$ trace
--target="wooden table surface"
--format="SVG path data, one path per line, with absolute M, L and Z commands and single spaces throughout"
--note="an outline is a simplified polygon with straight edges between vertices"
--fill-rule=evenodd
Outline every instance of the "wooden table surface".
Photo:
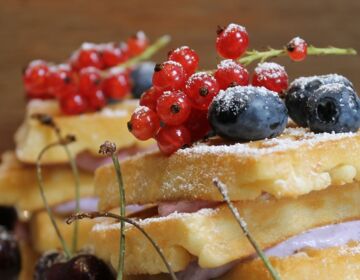
M 185 0 L 181 1 L 163 0 L 142 1 L 106 0 L 101 1 L 93 0 L 54 1 L 44 0 L 0 0 L 0 152 L 14 147 L 13 134 L 23 119 L 25 102 L 21 79 L 21 69 L 32 59 L 41 58 L 49 61 L 58 62 L 64 61 L 83 41 L 99 42 L 118 41 L 141 29 L 154 39 L 163 34 L 170 34 L 173 38 L 170 48 L 186 44 L 197 50 L 201 57 L 201 68 L 213 68 L 219 59 L 215 54 L 214 43 L 216 26 L 234 22 L 246 26 L 250 36 L 251 48 L 280 47 L 293 37 L 299 35 L 314 45 L 321 46 L 333 45 L 341 47 L 353 47 L 360 51 L 360 1 L 356 0 L 339 1 L 335 0 L 295 1 L 282 0 L 274 1 L 265 0 L 257 1 L 237 1 Z M 360 70 L 360 58 L 356 57 L 333 57 L 311 58 L 302 63 L 292 63 L 287 58 L 278 59 L 287 69 L 291 79 L 304 75 L 321 74 L 337 72 L 349 77 L 359 90 L 360 82 L 358 77 Z M 153 59 L 160 62 L 165 56 L 167 51 L 165 49 Z

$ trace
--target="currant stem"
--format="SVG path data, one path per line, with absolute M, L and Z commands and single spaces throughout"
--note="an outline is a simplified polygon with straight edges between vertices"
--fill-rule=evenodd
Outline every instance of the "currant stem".
M 60 142 L 56 142 L 51 144 L 50 144 L 41 150 L 38 156 L 36 163 L 36 168 L 38 184 L 40 190 L 40 194 L 47 212 L 56 234 L 61 244 L 66 258 L 70 259 L 72 255 L 60 231 L 58 227 L 51 209 L 47 201 L 45 194 L 43 183 L 42 170 L 41 161 L 44 154 L 49 150 L 57 146 L 61 146 L 64 144 Z
M 168 270 L 173 280 L 177 280 L 177 278 L 175 274 L 167 260 L 162 250 L 155 240 L 136 222 L 134 220 L 108 212 L 90 212 L 86 213 L 77 213 L 72 215 L 68 218 L 66 222 L 70 225 L 74 220 L 86 218 L 92 219 L 100 217 L 107 217 L 116 219 L 120 221 L 123 221 L 132 225 L 140 231 L 150 242 L 161 258 Z
M 125 217 L 125 191 L 123 185 L 122 176 L 119 162 L 118 158 L 114 152 L 111 157 L 113 162 L 116 173 L 119 188 L 120 198 L 120 215 L 121 217 Z M 120 242 L 120 253 L 118 267 L 118 274 L 117 278 L 118 280 L 122 280 L 123 278 L 124 265 L 125 255 L 125 232 L 124 234 L 125 226 L 125 222 L 124 220 L 120 220 L 120 229 L 121 233 Z
M 80 212 L 80 185 L 79 174 L 77 166 L 75 161 L 71 154 L 71 153 L 67 145 L 69 144 L 66 138 L 62 138 L 61 131 L 54 121 L 52 117 L 48 115 L 44 114 L 35 114 L 31 117 L 38 120 L 42 124 L 47 126 L 53 129 L 57 137 L 59 142 L 63 147 L 66 153 L 69 160 L 72 171 L 74 177 L 75 185 L 75 208 L 76 212 Z M 77 221 L 74 225 L 72 243 L 72 252 L 75 253 L 77 249 L 78 233 L 78 225 Z M 75 141 L 75 137 L 71 136 L 72 139 L 71 142 Z
M 146 60 L 147 60 L 153 56 L 157 51 L 164 47 L 171 41 L 171 37 L 169 35 L 165 35 L 159 38 L 143 52 L 139 55 L 128 60 L 127 61 L 112 68 L 111 69 L 123 68 L 127 68 L 132 66 L 135 65 L 141 61 Z
M 261 62 L 277 57 L 283 56 L 287 56 L 287 49 L 273 49 L 271 48 L 265 51 L 257 51 L 255 50 L 247 51 L 244 56 L 237 60 L 237 61 L 245 66 L 247 66 L 254 62 L 258 60 Z M 313 46 L 308 46 L 307 55 L 315 55 L 319 56 L 324 55 L 356 55 L 357 53 L 355 49 L 349 48 L 342 48 L 332 47 L 320 48 Z
M 214 180 L 213 178 L 213 183 L 217 189 L 218 189 L 227 205 L 230 210 L 241 228 L 243 232 L 255 250 L 274 280 L 279 280 L 281 279 L 278 273 L 274 267 L 273 267 L 268 259 L 260 247 L 252 236 L 247 227 L 245 220 L 241 217 L 239 212 L 238 211 L 234 206 L 230 200 L 227 191 L 226 185 L 223 183 L 217 178 L 215 178 Z

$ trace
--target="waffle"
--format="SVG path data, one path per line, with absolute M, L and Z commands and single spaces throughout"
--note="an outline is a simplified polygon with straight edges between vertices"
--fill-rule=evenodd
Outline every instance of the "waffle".
M 255 199 L 265 192 L 277 197 L 296 197 L 317 190 L 322 190 L 331 185 L 340 185 L 360 180 L 360 133 L 323 134 L 314 134 L 302 128 L 287 128 L 281 136 L 273 139 L 268 139 L 246 143 L 224 143 L 223 140 L 217 139 L 181 150 L 169 157 L 163 155 L 158 152 L 154 152 L 128 159 L 122 163 L 122 171 L 124 183 L 126 190 L 126 202 L 131 203 L 151 203 L 167 200 L 175 201 L 182 200 L 223 200 L 212 183 L 213 178 L 217 177 L 227 185 L 230 197 L 234 200 L 251 200 Z M 110 209 L 118 205 L 118 189 L 113 166 L 104 166 L 96 171 L 95 186 L 96 192 L 100 199 L 100 209 Z
M 342 246 L 335 247 L 324 249 L 305 248 L 298 253 L 285 258 L 271 257 L 270 260 L 272 264 L 280 274 L 282 280 L 303 280 L 307 279 L 328 280 L 348 279 L 355 280 L 360 278 L 360 244 L 353 241 L 353 243 Z M 272 279 L 269 273 L 266 269 L 261 261 L 257 259 L 249 262 L 242 263 L 224 276 L 217 280 L 228 280 L 239 279 L 256 280 L 260 279 L 265 280 L 270 280 Z
M 0 194 L 0 205 L 14 206 L 21 213 L 25 211 L 31 212 L 42 209 L 44 206 L 40 194 L 36 174 L 36 169 L 34 165 L 29 165 L 19 162 L 13 152 L 5 152 L 2 157 L 2 163 L 0 166 Z M 74 178 L 71 169 L 66 163 L 65 165 L 43 166 L 43 181 L 45 189 L 46 198 L 51 206 L 75 199 Z M 88 197 L 94 195 L 93 178 L 93 174 L 85 172 L 79 172 L 80 186 L 80 193 L 81 197 Z
M 44 210 L 33 215 L 31 219 L 29 224 L 31 243 L 32 247 L 36 252 L 41 254 L 47 251 L 62 248 L 60 242 L 57 237 L 47 212 Z M 78 235 L 78 249 L 81 249 L 85 247 L 89 244 L 88 239 L 89 233 L 97 220 L 90 220 L 86 219 L 79 222 Z M 58 216 L 57 215 L 55 219 L 65 241 L 71 249 L 73 233 L 73 226 L 65 223 L 65 217 Z
M 226 205 L 222 205 L 214 209 L 203 209 L 191 214 L 181 214 L 175 213 L 166 217 L 145 219 L 139 222 L 143 227 L 159 244 L 175 271 L 183 271 L 192 260 L 197 259 L 200 267 L 207 268 L 219 267 L 232 261 L 242 259 L 254 255 L 254 249 L 242 233 L 236 221 L 230 213 Z M 259 199 L 252 201 L 235 202 L 235 205 L 248 223 L 249 230 L 262 248 L 268 248 L 290 237 L 319 226 L 360 219 L 360 184 L 352 183 L 344 186 L 336 186 L 295 198 L 267 199 Z M 147 240 L 133 227 L 127 227 L 126 232 L 126 247 L 125 274 L 156 274 L 167 271 L 160 258 Z M 113 245 L 119 243 L 119 224 L 104 225 L 98 224 L 92 230 L 90 239 L 98 256 L 109 262 L 116 268 L 118 261 L 118 247 Z
M 74 156 L 85 151 L 90 152 L 93 156 L 98 156 L 98 150 L 100 145 L 106 140 L 116 139 L 118 146 L 124 148 L 136 145 L 143 146 L 148 146 L 151 141 L 143 142 L 137 141 L 128 130 L 126 125 L 132 113 L 138 104 L 136 100 L 128 100 L 106 108 L 99 112 L 73 116 L 67 116 L 61 115 L 58 103 L 54 101 L 47 101 L 33 100 L 28 104 L 26 116 L 25 120 L 16 133 L 15 137 L 16 145 L 16 155 L 20 161 L 28 163 L 35 163 L 38 155 L 42 148 L 53 142 L 57 141 L 56 135 L 52 129 L 41 124 L 36 120 L 29 117 L 35 113 L 41 113 L 53 116 L 55 122 L 60 129 L 63 135 L 71 134 L 76 136 L 77 141 L 68 146 Z M 47 164 L 62 163 L 69 161 L 62 147 L 58 147 L 48 151 L 42 161 Z

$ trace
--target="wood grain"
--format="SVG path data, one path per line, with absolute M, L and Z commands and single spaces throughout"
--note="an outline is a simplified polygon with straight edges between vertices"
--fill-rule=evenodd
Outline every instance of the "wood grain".
M 125 38 L 141 28 L 153 39 L 165 33 L 172 35 L 173 41 L 169 48 L 186 44 L 197 50 L 201 57 L 201 68 L 213 68 L 219 60 L 214 50 L 214 42 L 216 26 L 233 22 L 240 23 L 248 28 L 252 48 L 263 48 L 268 46 L 279 47 L 285 44 L 290 38 L 299 35 L 316 45 L 323 46 L 330 44 L 342 47 L 353 47 L 360 50 L 360 18 L 358 14 L 360 10 L 360 1 L 353 0 L 341 1 L 332 0 L 300 1 L 293 2 L 284 0 L 272 1 L 265 0 L 255 1 L 237 1 L 225 0 L 219 1 L 199 0 L 195 1 L 189 0 L 177 1 L 165 0 L 139 1 L 105 0 L 101 1 L 91 0 L 56 1 L 40 0 L 14 0 L 10 1 L 0 0 L 0 136 L 0 151 L 13 147 L 13 134 L 23 118 L 25 103 L 21 80 L 21 68 L 34 58 L 42 58 L 50 61 L 59 62 L 66 60 L 70 53 L 84 41 L 100 42 L 117 41 Z M 286 58 L 278 60 L 286 66 L 291 78 L 303 75 L 337 72 L 349 77 L 359 89 L 358 74 L 360 70 L 360 57 L 324 57 L 322 58 L 310 58 L 303 63 L 292 63 Z M 155 57 L 156 62 L 162 60 L 166 55 L 165 49 Z

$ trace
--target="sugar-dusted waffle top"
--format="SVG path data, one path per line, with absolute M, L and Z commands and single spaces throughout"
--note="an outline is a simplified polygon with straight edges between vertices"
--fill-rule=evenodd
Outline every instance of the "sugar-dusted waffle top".
M 303 128 L 293 128 L 289 127 L 279 137 L 245 143 L 227 143 L 217 138 L 193 146 L 179 151 L 170 156 L 164 156 L 158 152 L 154 152 L 128 159 L 122 163 L 122 171 L 128 203 L 149 203 L 167 200 L 222 200 L 217 190 L 213 185 L 212 180 L 217 177 L 227 185 L 232 200 L 244 200 L 255 199 L 265 192 L 277 197 L 294 197 L 325 188 L 331 185 L 339 185 L 360 179 L 360 160 L 358 156 L 360 152 L 360 133 L 341 133 L 335 134 L 323 133 L 315 134 Z M 118 206 L 118 192 L 116 178 L 112 166 L 106 166 L 97 170 L 95 179 L 96 191 L 100 198 L 100 208 L 108 209 Z
M 77 141 L 68 146 L 74 156 L 82 152 L 86 151 L 95 156 L 98 155 L 99 146 L 106 140 L 111 139 L 116 139 L 119 148 L 127 148 L 136 145 L 145 146 L 149 145 L 149 142 L 140 143 L 129 133 L 126 125 L 132 111 L 136 108 L 138 101 L 132 100 L 125 101 L 105 108 L 98 112 L 72 116 L 66 116 L 60 113 L 58 102 L 54 101 L 45 101 L 33 100 L 28 105 L 26 117 L 24 122 L 17 132 L 15 137 L 16 143 L 16 154 L 20 161 L 30 163 L 34 163 L 40 151 L 47 145 L 57 140 L 54 131 L 50 128 L 43 125 L 29 116 L 35 113 L 40 113 L 47 114 L 54 117 L 55 122 L 62 132 L 62 135 L 71 134 L 76 136 Z M 60 163 L 69 161 L 62 147 L 49 150 L 44 157 L 43 163 Z

